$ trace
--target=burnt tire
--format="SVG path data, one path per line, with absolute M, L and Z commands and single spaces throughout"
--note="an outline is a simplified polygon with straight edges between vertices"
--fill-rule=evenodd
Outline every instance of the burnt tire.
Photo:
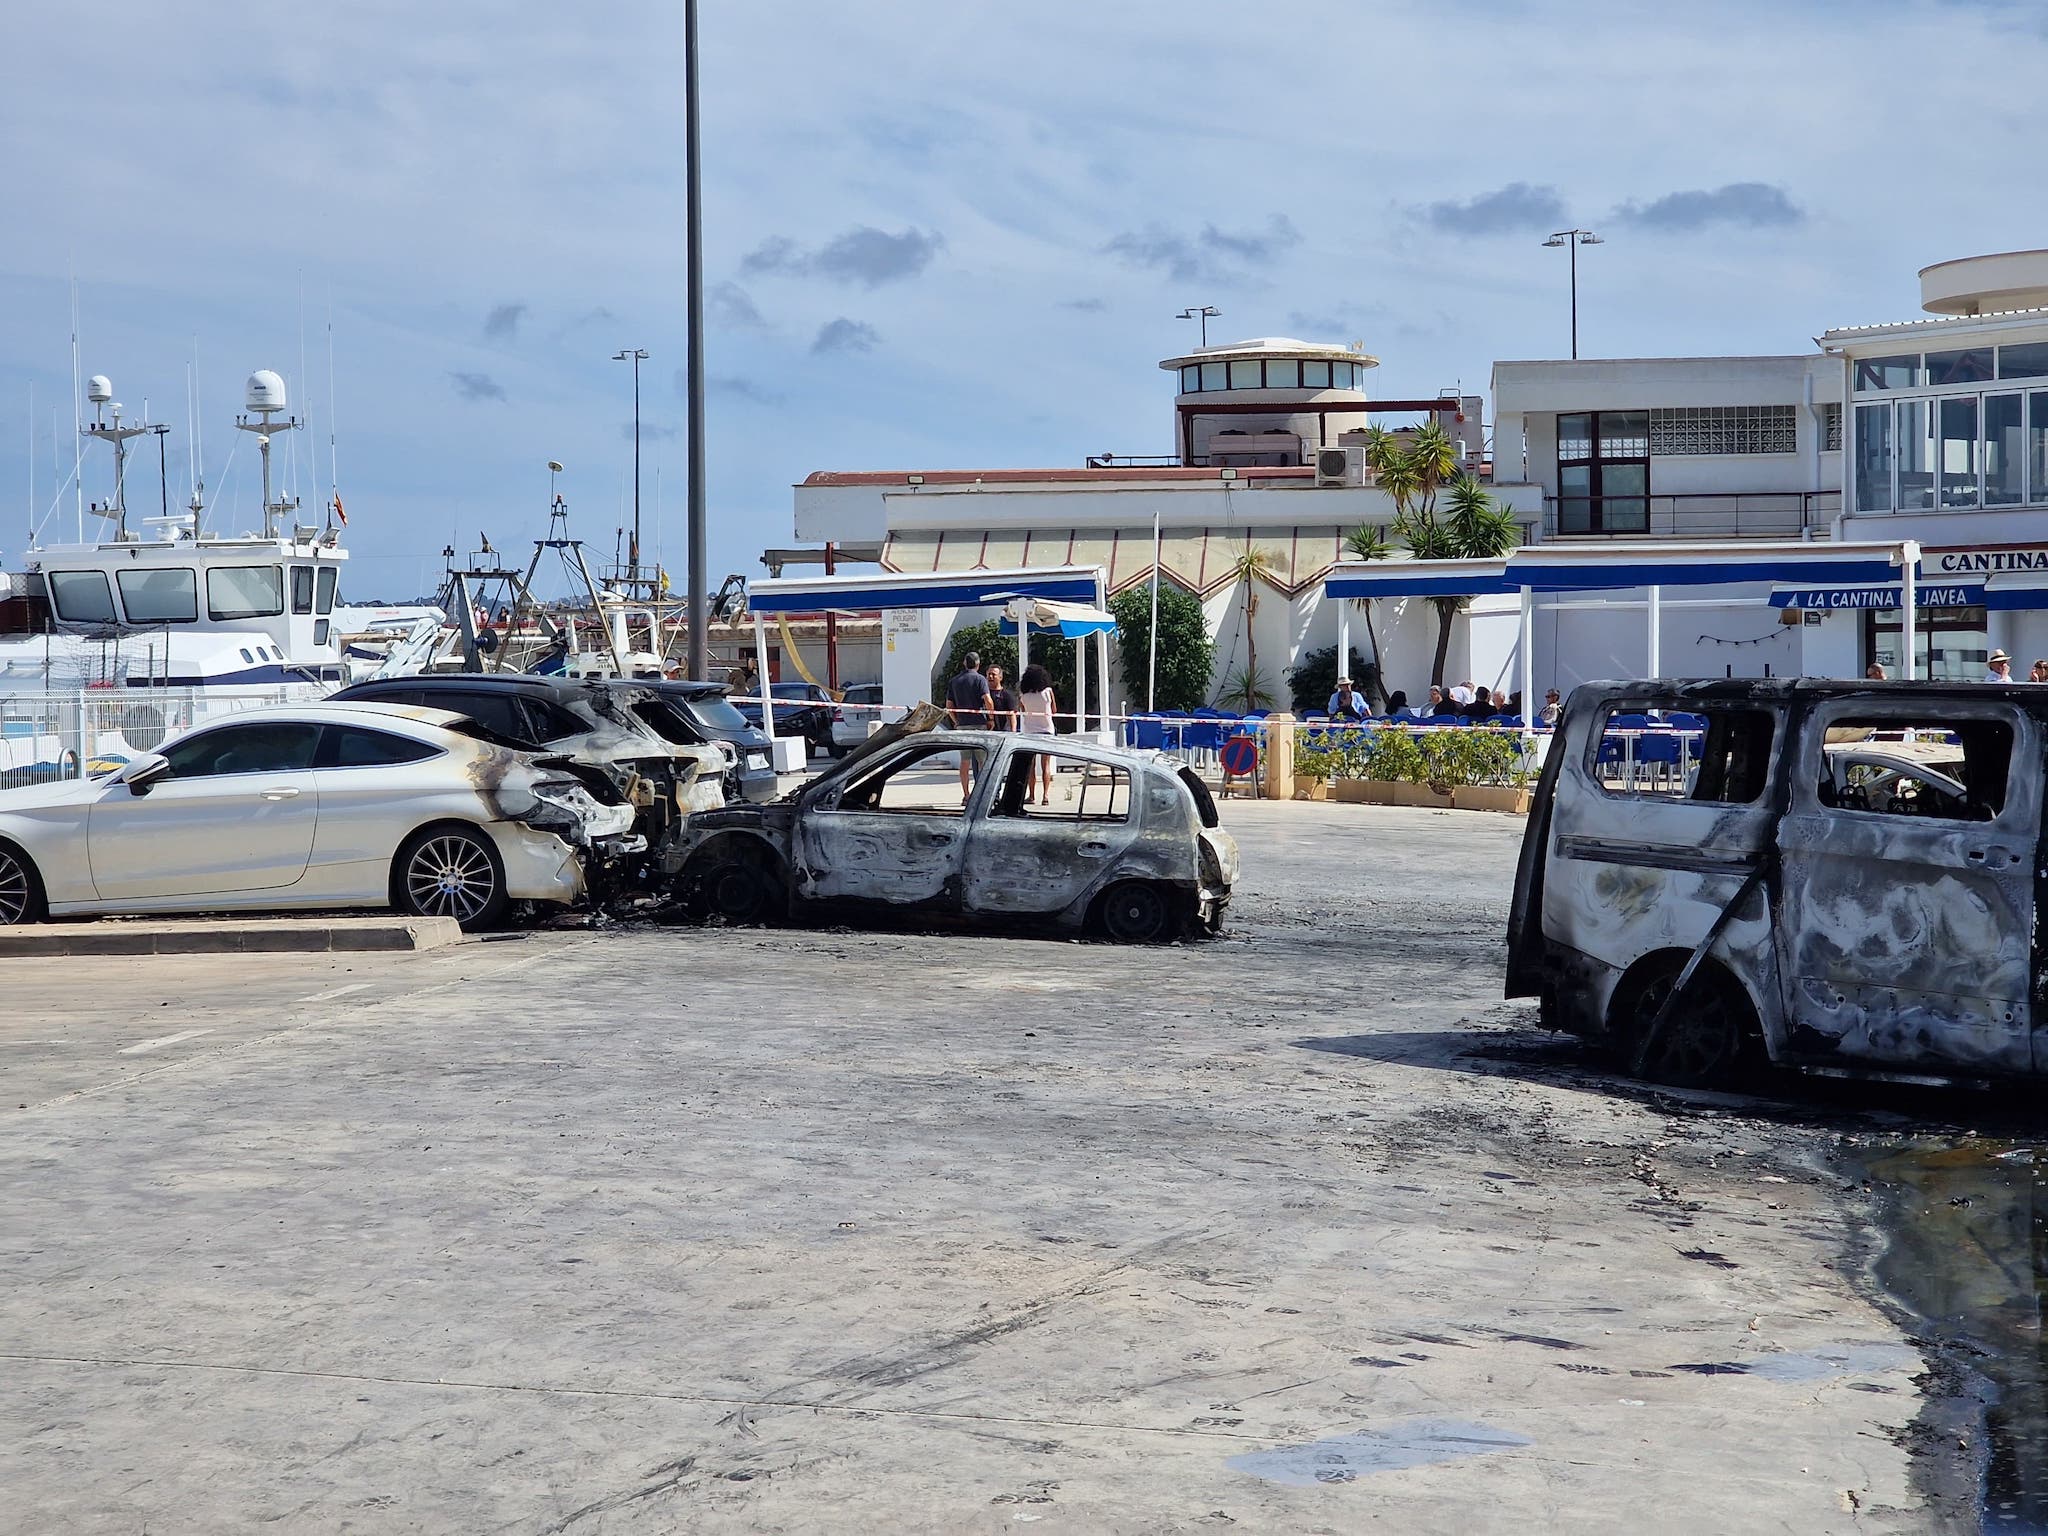
M 412 916 L 454 917 L 465 932 L 486 929 L 502 921 L 510 907 L 506 878 L 496 847 L 487 835 L 467 826 L 445 825 L 426 828 L 406 841 L 393 865 L 393 907 Z
M 695 880 L 696 902 L 706 915 L 717 916 L 732 924 L 761 925 L 782 914 L 783 896 L 780 881 L 763 859 L 726 855 L 711 863 Z
M 1104 933 L 1115 942 L 1131 944 L 1149 944 L 1162 942 L 1174 936 L 1178 928 L 1173 902 L 1165 890 L 1154 884 L 1141 881 L 1124 881 L 1110 888 L 1100 900 L 1098 912 Z
M 1739 1082 L 1753 1070 L 1758 1027 L 1755 1014 L 1739 985 L 1720 967 L 1708 962 L 1698 969 L 1645 1051 L 1646 1038 L 1684 967 L 1682 956 L 1652 966 L 1625 985 L 1614 1006 L 1610 1034 L 1625 1064 L 1646 1080 L 1679 1087 L 1727 1087 Z
M 41 921 L 46 912 L 43 888 L 34 864 L 23 851 L 11 844 L 0 841 L 0 927 Z

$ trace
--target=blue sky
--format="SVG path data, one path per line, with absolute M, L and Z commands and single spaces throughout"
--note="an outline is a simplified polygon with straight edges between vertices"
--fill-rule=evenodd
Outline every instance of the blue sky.
M 703 0 L 711 585 L 790 537 L 790 485 L 813 469 L 1077 465 L 1087 453 L 1170 451 L 1170 380 L 1153 365 L 1194 340 L 1178 309 L 1213 302 L 1212 340 L 1273 333 L 1363 343 L 1384 360 L 1372 387 L 1384 397 L 1483 389 L 1492 360 L 1565 354 L 1564 253 L 1539 247 L 1549 228 L 1590 223 L 1608 243 L 1581 253 L 1582 350 L 1587 356 L 1802 351 L 1820 328 L 1913 317 L 1918 266 L 1965 253 L 2048 244 L 2032 168 L 2048 42 L 2037 5 L 1949 1 L 1425 6 L 1310 0 L 1280 12 L 1213 2 L 841 5 Z M 518 549 L 544 528 L 548 457 L 560 459 L 577 531 L 608 554 L 630 476 L 630 372 L 611 352 L 646 347 L 644 521 L 672 568 L 682 556 L 683 301 L 680 5 L 628 0 L 597 9 L 508 0 L 254 8 L 201 0 L 84 23 L 74 6 L 22 0 L 0 66 L 0 154 L 9 215 L 0 260 L 0 563 L 18 557 L 29 520 L 30 437 L 41 516 L 70 453 L 69 272 L 78 276 L 85 371 L 111 374 L 124 403 L 172 424 L 172 491 L 184 477 L 186 369 L 197 341 L 207 468 L 228 525 L 254 519 L 254 452 L 229 453 L 243 375 L 276 367 L 314 421 L 296 469 L 309 506 L 326 488 L 330 423 L 355 552 L 354 596 L 402 597 L 432 587 L 443 543 Z

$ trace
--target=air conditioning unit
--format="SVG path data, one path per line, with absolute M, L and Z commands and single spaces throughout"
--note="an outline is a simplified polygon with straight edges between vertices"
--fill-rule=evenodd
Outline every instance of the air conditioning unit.
M 1318 487 L 1361 486 L 1365 483 L 1364 451 L 1362 447 L 1348 446 L 1325 447 L 1315 450 L 1315 482 Z

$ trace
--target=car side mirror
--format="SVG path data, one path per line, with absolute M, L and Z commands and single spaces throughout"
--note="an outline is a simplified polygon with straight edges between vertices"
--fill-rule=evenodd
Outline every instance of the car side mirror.
M 130 761 L 117 775 L 118 781 L 126 785 L 132 795 L 139 796 L 146 795 L 150 788 L 170 774 L 172 765 L 161 754 L 145 753 Z

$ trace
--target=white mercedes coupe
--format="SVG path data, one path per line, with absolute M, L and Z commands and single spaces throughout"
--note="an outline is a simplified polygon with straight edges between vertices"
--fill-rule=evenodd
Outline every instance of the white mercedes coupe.
M 634 812 L 602 774 L 499 743 L 458 714 L 433 709 L 364 704 L 253 708 L 202 723 L 107 775 L 0 792 L 0 925 L 65 915 L 389 907 L 407 914 L 454 917 L 468 930 L 498 922 L 513 901 L 574 903 L 606 867 L 645 848 L 632 828 Z

